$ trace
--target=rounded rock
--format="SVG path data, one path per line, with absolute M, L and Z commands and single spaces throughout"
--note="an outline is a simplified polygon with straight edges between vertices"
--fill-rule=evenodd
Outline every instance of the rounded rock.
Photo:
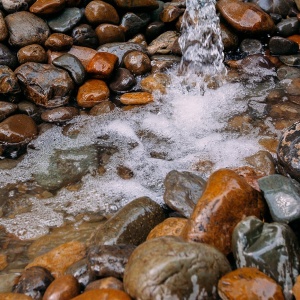
M 72 47 L 73 43 L 73 38 L 68 35 L 61 33 L 52 33 L 48 38 L 45 43 L 45 47 L 46 47 L 51 50 L 56 51 L 61 51 L 68 50 Z
M 20 91 L 20 89 L 17 78 L 12 70 L 8 67 L 4 65 L 0 65 L 0 79 L 1 83 L 0 88 L 0 94 L 16 93 Z
M 73 107 L 60 107 L 50 110 L 48 110 L 42 113 L 41 115 L 41 119 L 46 122 L 54 123 L 58 123 L 65 122 L 70 120 L 76 116 L 79 115 L 79 112 L 77 108 Z
M 100 25 L 96 27 L 95 31 L 98 38 L 99 44 L 100 45 L 102 45 L 107 43 L 120 42 L 125 42 L 125 37 L 124 32 L 119 26 L 111 24 L 100 24 Z
M 12 114 L 18 109 L 18 105 L 11 103 L 3 101 L 0 101 L 0 121 L 2 121 L 10 115 Z
M 8 66 L 8 67 L 13 69 L 16 67 L 18 63 L 17 56 L 11 52 L 9 48 L 3 44 L 0 43 L 0 65 Z
M 124 290 L 123 283 L 122 281 L 114 277 L 106 277 L 108 278 L 103 278 L 92 282 L 86 286 L 85 291 L 95 290 L 102 289 L 109 289 Z
M 134 92 L 132 93 L 127 93 L 123 94 L 120 98 L 120 102 L 125 105 L 144 105 L 153 102 L 154 99 L 151 93 L 145 92 Z
M 295 42 L 285 38 L 277 36 L 273 36 L 269 41 L 269 45 L 270 53 L 274 55 L 286 55 L 295 54 L 298 52 L 299 48 L 298 44 Z
M 24 294 L 18 293 L 2 293 L 0 294 L 1 300 L 32 300 L 32 297 L 28 296 Z
M 56 13 L 60 11 L 65 7 L 66 1 L 64 0 L 38 0 L 34 2 L 34 4 L 30 7 L 29 11 L 35 14 L 39 14 L 43 15 L 52 14 Z
M 102 23 L 107 23 L 118 24 L 119 22 L 119 18 L 118 14 L 116 10 L 113 6 L 108 3 L 99 0 L 97 1 L 92 1 L 86 6 L 85 11 L 85 15 L 88 21 L 93 25 L 98 25 Z
M 87 66 L 90 61 L 97 52 L 97 51 L 91 48 L 79 46 L 73 46 L 68 52 L 68 53 L 73 55 L 79 59 L 82 64 L 85 68 L 85 70 Z
M 90 25 L 86 24 L 81 24 L 73 29 L 72 32 L 72 36 L 74 40 L 74 44 L 76 45 L 93 48 L 93 49 L 97 47 L 99 45 L 98 40 L 98 38 L 94 30 Z
M 116 108 L 116 105 L 112 102 L 108 100 L 105 100 L 100 103 L 92 107 L 89 113 L 91 115 L 95 116 L 100 115 L 111 112 L 112 111 Z
M 118 93 L 127 91 L 131 89 L 136 83 L 135 77 L 132 74 L 128 69 L 122 68 L 118 68 L 113 77 L 109 85 L 110 88 L 113 92 Z
M 23 63 L 30 62 L 43 63 L 47 62 L 47 55 L 45 49 L 41 46 L 37 44 L 31 44 L 33 45 L 29 45 L 22 48 L 18 51 L 17 56 L 20 64 L 25 64 Z
M 4 16 L 2 12 L 1 11 L 0 9 L 0 42 L 4 41 L 8 36 L 8 30 L 6 24 L 4 20 Z
M 142 52 L 137 51 L 133 51 L 129 53 L 124 57 L 124 64 L 127 69 L 132 73 L 135 75 L 142 75 L 146 73 L 151 71 L 151 61 L 148 56 L 148 55 Z
M 90 300 L 94 299 L 101 300 L 131 300 L 131 298 L 124 292 L 120 290 L 108 289 L 102 289 L 100 290 L 93 290 L 85 292 L 82 294 L 76 297 L 71 299 L 72 300 Z

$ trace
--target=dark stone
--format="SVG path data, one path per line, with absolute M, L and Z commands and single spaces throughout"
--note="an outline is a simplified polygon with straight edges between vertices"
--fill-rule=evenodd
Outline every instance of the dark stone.
M 280 61 L 286 65 L 289 66 L 300 67 L 300 54 L 296 54 L 292 55 L 286 55 L 288 56 L 283 55 L 279 56 Z
M 102 101 L 102 102 L 92 107 L 89 113 L 89 114 L 94 116 L 99 115 L 100 115 L 111 112 L 112 111 L 116 108 L 116 105 L 112 102 L 108 100 L 104 101 Z
M 299 48 L 298 44 L 295 42 L 285 38 L 277 36 L 273 36 L 269 41 L 269 47 L 271 54 L 276 55 L 286 55 L 295 54 L 298 52 Z
M 158 8 L 158 4 L 156 0 L 115 0 L 115 3 L 117 7 L 122 9 L 132 11 L 130 10 L 137 11 L 146 11 L 146 12 L 154 10 Z
M 34 120 L 39 119 L 39 109 L 34 103 L 27 101 L 22 101 L 18 103 L 18 110 L 23 114 L 25 114 L 33 118 Z
M 164 32 L 165 28 L 165 24 L 163 22 L 159 21 L 156 21 L 151 23 L 146 27 L 146 31 L 145 32 L 147 40 L 150 42 Z
M 124 28 L 125 34 L 127 38 L 133 37 L 133 36 L 137 34 L 144 28 L 145 28 L 150 21 L 150 17 L 149 15 L 144 13 L 142 14 L 137 14 L 130 12 L 128 12 L 122 17 L 120 25 Z
M 48 110 L 42 113 L 41 115 L 41 119 L 46 122 L 54 123 L 58 123 L 65 122 L 70 120 L 76 116 L 79 115 L 79 111 L 77 108 L 73 107 L 58 107 L 60 108 L 55 108 L 51 110 Z
M 113 77 L 111 81 L 109 86 L 112 91 L 117 93 L 122 92 L 124 92 L 130 90 L 136 83 L 135 77 L 131 73 L 130 71 L 124 68 L 118 68 Z
M 285 297 L 287 300 L 291 300 L 293 297 L 290 291 L 299 273 L 300 248 L 296 236 L 288 225 L 280 223 L 266 223 L 252 216 L 246 218 L 237 225 L 233 233 L 232 242 L 232 248 L 236 263 L 238 268 L 247 267 L 255 267 L 278 282 L 282 286 Z
M 12 94 L 17 93 L 21 90 L 20 89 L 17 78 L 14 73 L 9 67 L 4 65 L 0 65 L 0 94 L 6 94 L 10 93 Z
M 81 24 L 73 29 L 72 31 L 72 35 L 74 42 L 75 45 L 93 48 L 94 49 L 99 45 L 98 38 L 95 32 L 91 26 L 87 24 Z
M 2 121 L 10 115 L 14 113 L 17 109 L 18 107 L 17 105 L 12 103 L 1 101 L 0 102 L 0 122 Z
M 239 40 L 237 35 L 229 28 L 222 23 L 220 24 L 221 32 L 221 37 L 224 48 L 225 51 L 232 50 L 237 48 L 239 44 Z
M 282 15 L 280 16 L 286 17 L 289 13 L 290 9 L 294 7 L 294 1 L 290 0 L 252 0 L 249 2 L 255 3 L 260 6 L 263 10 L 270 14 L 270 13 L 277 14 Z
M 270 13 L 270 15 L 275 24 L 278 24 L 281 20 L 282 22 L 282 16 L 279 14 Z
M 156 21 L 161 21 L 160 19 L 160 15 L 163 10 L 165 3 L 163 1 L 159 1 L 159 0 L 157 2 L 158 6 L 155 10 L 150 12 L 151 21 L 153 22 Z
M 23 272 L 17 284 L 14 286 L 12 292 L 17 293 L 25 294 L 31 297 L 35 300 L 42 300 L 43 295 L 47 288 L 54 279 L 50 272 L 44 268 L 40 267 L 31 267 Z
M 187 218 L 189 218 L 196 204 L 201 196 L 206 184 L 205 180 L 195 174 L 188 172 L 180 172 L 173 170 L 168 173 L 164 181 L 165 190 L 164 195 L 164 202 L 171 208 Z
M 88 261 L 90 269 L 93 271 L 98 278 L 103 278 L 112 276 L 113 277 L 121 279 L 123 278 L 125 267 L 127 263 L 129 258 L 136 246 L 130 245 L 100 245 L 91 247 L 88 253 Z
M 8 47 L 3 44 L 0 43 L 0 65 L 4 65 L 9 67 L 9 68 L 13 69 L 17 66 L 18 62 L 16 54 L 13 54 Z
M 263 52 L 263 46 L 261 42 L 259 40 L 255 39 L 245 39 L 241 42 L 240 46 L 240 50 L 243 52 L 247 53 L 247 55 L 249 55 L 258 54 Z
M 287 79 L 291 79 L 298 78 L 300 77 L 300 70 L 299 68 L 282 65 L 277 70 L 277 76 L 279 80 Z
M 79 59 L 73 55 L 68 53 L 66 54 L 62 54 L 64 55 L 58 57 L 52 61 L 52 64 L 57 67 L 61 68 L 67 71 L 76 84 L 79 85 L 83 84 L 84 80 L 85 80 L 86 72 L 84 67 Z
M 280 22 L 277 25 L 277 32 L 279 36 L 287 37 L 296 34 L 298 34 L 300 28 L 300 24 L 297 18 L 295 17 L 291 17 L 293 18 L 284 19 Z

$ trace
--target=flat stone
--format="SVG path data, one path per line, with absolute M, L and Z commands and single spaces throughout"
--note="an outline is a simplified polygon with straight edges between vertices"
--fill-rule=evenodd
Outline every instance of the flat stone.
M 99 44 L 98 38 L 94 29 L 88 24 L 81 24 L 72 29 L 72 37 L 74 41 L 74 44 L 79 46 L 88 47 L 95 49 Z
M 159 54 L 169 54 L 172 52 L 172 48 L 174 43 L 177 39 L 179 34 L 175 31 L 166 31 L 159 36 L 150 43 L 147 49 L 150 55 Z
M 23 10 L 28 10 L 30 6 L 34 1 L 35 0 L 2 0 L 1 2 L 3 7 L 6 12 L 11 13 L 12 13 Z
M 48 110 L 42 113 L 41 115 L 41 119 L 46 122 L 54 123 L 58 123 L 65 122 L 70 120 L 76 116 L 79 115 L 79 111 L 77 108 L 73 107 L 58 107 L 60 108 L 55 108 L 51 110 Z
M 100 45 L 107 44 L 105 43 L 121 42 L 125 42 L 125 36 L 124 32 L 121 27 L 111 24 L 100 24 L 100 25 L 96 27 L 95 31 L 98 38 L 99 44 Z
M 66 2 L 65 0 L 38 0 L 33 3 L 34 4 L 30 7 L 29 11 L 35 14 L 39 14 L 44 15 L 57 13 L 61 11 L 65 6 Z
M 124 56 L 123 62 L 125 67 L 132 73 L 137 76 L 139 75 L 143 75 L 151 71 L 151 61 L 147 54 L 144 53 L 139 51 L 132 51 Z
M 123 283 L 122 281 L 114 277 L 107 277 L 102 279 L 96 280 L 92 282 L 86 286 L 85 291 L 95 290 L 102 289 L 109 289 L 124 290 Z
M 278 35 L 282 36 L 283 37 L 288 37 L 295 34 L 299 33 L 300 25 L 298 20 L 296 17 L 292 17 L 290 18 L 284 19 L 276 25 L 276 27 Z
M 298 44 L 288 39 L 278 36 L 273 36 L 269 41 L 269 47 L 271 54 L 276 55 L 288 55 L 295 54 L 298 52 L 299 48 Z
M 135 10 L 142 11 L 142 10 L 146 12 L 155 10 L 156 9 L 159 7 L 158 2 L 155 0 L 115 0 L 115 5 L 116 3 L 117 7 L 127 10 Z
M 71 36 L 61 33 L 52 33 L 45 42 L 45 47 L 46 47 L 51 50 L 56 51 L 61 51 L 68 50 L 72 47 L 73 43 L 73 39 Z
M 123 279 L 125 291 L 134 299 L 142 299 L 146 300 L 155 299 L 217 299 L 217 285 L 219 278 L 231 270 L 230 266 L 225 256 L 215 248 L 209 245 L 201 243 L 188 243 L 177 237 L 168 236 L 149 240 L 136 248 L 130 257 L 125 269 L 124 280 Z
M 115 8 L 111 5 L 110 4 L 103 1 L 97 0 L 99 1 L 91 1 L 85 8 L 85 16 L 91 25 L 98 25 L 102 23 L 106 23 L 117 24 L 119 23 L 119 17 L 117 12 Z
M 136 83 L 135 77 L 133 75 L 128 69 L 122 68 L 118 68 L 114 74 L 110 82 L 109 86 L 112 91 L 116 93 L 121 93 L 130 90 Z
M 0 79 L 1 83 L 0 88 L 0 94 L 16 93 L 20 92 L 20 89 L 17 78 L 14 73 L 9 67 L 4 65 L 0 65 Z
M 0 10 L 0 42 L 4 41 L 8 36 L 8 30 L 4 19 L 4 15 Z
M 120 96 L 120 102 L 125 105 L 144 105 L 154 101 L 152 94 L 147 92 L 133 92 L 131 93 L 126 93 Z
M 89 113 L 91 115 L 95 116 L 100 115 L 111 112 L 112 111 L 116 108 L 116 105 L 112 102 L 108 100 L 105 100 L 100 103 L 92 107 Z
M 14 69 L 17 65 L 18 63 L 17 56 L 11 52 L 9 48 L 3 44 L 0 43 L 0 65 L 4 65 L 10 67 L 8 68 Z
M 41 46 L 37 44 L 32 44 L 19 49 L 19 50 L 17 54 L 18 60 L 20 64 L 23 64 L 27 62 L 46 63 L 47 61 L 47 55 L 45 49 Z
M 103 300 L 113 299 L 114 300 L 131 300 L 131 298 L 124 292 L 120 290 L 108 289 L 103 289 L 99 290 L 93 290 L 85 292 L 78 296 L 72 299 L 73 300 L 88 300 L 92 299 Z

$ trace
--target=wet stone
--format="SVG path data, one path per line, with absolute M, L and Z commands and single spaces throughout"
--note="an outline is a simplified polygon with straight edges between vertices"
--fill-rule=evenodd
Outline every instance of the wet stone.
M 1 11 L 0 9 L 0 42 L 4 41 L 8 36 L 8 30 L 6 24 L 4 20 L 4 15 Z
M 114 74 L 109 86 L 112 91 L 116 93 L 123 92 L 130 90 L 136 83 L 135 77 L 132 74 L 128 69 L 122 68 L 118 68 Z
M 281 223 L 265 223 L 255 217 L 251 216 L 246 218 L 237 225 L 233 233 L 232 242 L 232 248 L 236 263 L 238 268 L 247 267 L 255 267 L 268 276 L 269 276 L 281 285 L 286 300 L 292 300 L 292 295 L 291 290 L 296 279 L 299 273 L 299 256 L 300 250 L 296 236 L 288 225 Z
M 62 54 L 64 55 L 58 57 L 52 61 L 52 64 L 57 67 L 61 68 L 67 71 L 76 84 L 79 85 L 83 84 L 84 81 L 86 76 L 85 68 L 84 67 L 80 60 L 75 56 L 71 54 L 67 53 L 68 54 Z
M 0 101 L 0 122 L 2 121 L 10 115 L 14 113 L 18 108 L 18 105 L 11 103 L 3 101 Z
M 66 8 L 62 13 L 57 16 L 53 17 L 49 19 L 48 24 L 52 31 L 62 33 L 64 33 L 70 30 L 78 24 L 84 15 L 82 10 L 76 7 L 72 7 L 70 8 Z
M 277 36 L 273 36 L 269 41 L 269 47 L 271 54 L 276 55 L 286 55 L 295 54 L 298 52 L 299 48 L 298 44 L 285 38 Z
M 291 18 L 284 19 L 276 25 L 276 27 L 278 35 L 283 36 L 281 37 L 286 37 L 299 33 L 300 25 L 298 20 L 295 16 Z
M 47 61 L 47 55 L 45 49 L 41 46 L 37 44 L 33 44 L 24 47 L 19 50 L 17 54 L 18 60 L 20 64 L 23 64 L 27 62 L 46 63 Z
M 107 43 L 120 42 L 125 42 L 125 36 L 124 32 L 121 27 L 111 24 L 100 24 L 100 25 L 96 27 L 95 31 L 98 39 L 99 45 L 102 45 Z
M 79 59 L 85 68 L 89 62 L 97 52 L 97 51 L 91 48 L 79 46 L 73 46 L 68 52 L 68 53 L 73 55 Z
M 56 13 L 62 10 L 65 6 L 65 0 L 38 0 L 30 7 L 29 11 L 35 14 L 39 14 L 43 15 L 52 14 Z
M 231 270 L 229 263 L 224 255 L 216 249 L 206 244 L 188 243 L 177 237 L 168 236 L 150 240 L 138 246 L 130 257 L 125 269 L 124 280 L 124 286 L 125 290 L 132 298 L 148 300 L 153 299 L 217 299 L 217 290 L 216 288 L 219 278 Z
M 163 22 L 159 21 L 157 21 L 150 23 L 146 28 L 145 33 L 147 40 L 151 41 L 156 38 L 165 31 L 165 25 Z
M 5 17 L 5 21 L 7 25 L 9 32 L 9 42 L 12 46 L 21 47 L 26 46 L 32 44 L 44 44 L 50 33 L 49 27 L 46 22 L 42 19 L 29 12 L 25 11 L 20 11 L 22 12 L 17 12 L 9 15 Z
M 95 48 L 99 45 L 98 40 L 98 38 L 94 30 L 90 25 L 86 24 L 81 24 L 73 29 L 72 32 L 72 37 L 74 40 L 74 44 L 77 45 L 87 47 Z
M 166 93 L 166 89 L 170 83 L 170 78 L 167 74 L 161 73 L 154 73 L 142 79 L 140 83 L 142 90 L 150 93 L 159 92 L 159 93 L 164 94 Z
M 135 10 L 149 12 L 147 11 L 152 11 L 158 8 L 158 4 L 156 0 L 132 0 L 134 1 L 126 0 L 116 0 L 115 2 L 118 8 L 121 8 L 127 10 Z
M 275 165 L 274 160 L 270 152 L 261 150 L 256 153 L 252 155 L 245 158 L 245 161 L 249 164 L 256 170 L 257 170 L 262 174 L 266 176 L 270 175 L 275 174 Z
M 50 110 L 48 110 L 42 113 L 41 115 L 41 119 L 46 122 L 54 123 L 58 123 L 65 122 L 70 120 L 76 116 L 79 115 L 79 112 L 77 108 L 73 107 L 60 107 Z
M 255 39 L 245 39 L 241 42 L 240 47 L 240 49 L 241 51 L 246 53 L 249 55 L 251 55 L 261 53 L 263 52 L 263 46 L 261 42 L 259 40 Z
M 128 12 L 122 17 L 120 25 L 124 30 L 125 34 L 127 38 L 131 38 L 143 30 L 142 29 L 146 27 L 150 21 L 150 18 L 148 14 L 136 14 L 132 12 Z
M 86 286 L 85 291 L 95 290 L 102 289 L 109 289 L 124 290 L 123 283 L 122 281 L 114 277 L 109 277 L 101 279 L 92 282 Z
M 71 275 L 64 275 L 54 280 L 48 287 L 43 297 L 43 300 L 51 300 L 55 299 L 64 300 L 68 300 L 73 298 L 80 294 L 80 286 L 77 280 Z
M 72 299 L 73 300 L 88 300 L 92 299 L 103 300 L 113 299 L 111 300 L 131 300 L 131 298 L 124 292 L 120 290 L 108 289 L 102 289 L 98 290 L 93 290 L 85 292 L 78 296 Z
M 28 101 L 22 101 L 17 104 L 18 106 L 18 111 L 19 109 L 20 113 L 25 114 L 31 117 L 35 120 L 38 116 L 39 114 L 39 110 L 37 106 L 33 103 Z
M 229 51 L 227 50 L 232 50 L 237 48 L 239 44 L 239 40 L 237 35 L 230 29 L 222 23 L 220 25 L 221 33 L 221 37 L 224 48 L 224 50 Z
M 279 80 L 288 79 L 299 78 L 300 76 L 300 70 L 299 68 L 282 65 L 277 70 L 277 76 Z
M 137 76 L 145 74 L 151 71 L 151 63 L 150 59 L 147 54 L 144 53 L 139 51 L 133 51 L 124 56 L 124 66 L 132 73 Z
M 279 56 L 280 61 L 286 65 L 287 66 L 295 67 L 299 67 L 300 65 L 300 54 L 296 54 L 292 55 L 283 55 Z
M 167 23 L 175 21 L 179 16 L 183 14 L 184 10 L 185 9 L 180 8 L 175 5 L 172 5 L 172 3 L 170 4 L 166 4 L 163 10 L 160 15 L 160 20 L 165 23 Z
M 134 92 L 130 93 L 126 93 L 120 96 L 120 102 L 125 105 L 144 105 L 153 102 L 154 99 L 151 93 L 145 92 Z
M 294 1 L 290 0 L 280 0 L 276 1 L 260 0 L 253 0 L 249 2 L 255 3 L 261 7 L 264 11 L 270 14 L 277 14 L 283 17 L 286 17 L 289 13 L 290 9 L 294 7 Z
M 32 300 L 33 298 L 24 294 L 18 293 L 12 293 L 6 292 L 8 293 L 1 293 L 0 295 L 2 300 Z
M 255 268 L 244 268 L 240 268 L 225 275 L 219 280 L 218 287 L 218 293 L 222 300 L 250 299 L 269 299 L 284 300 L 284 296 L 281 287 L 273 279 L 261 272 Z
M 17 78 L 14 73 L 9 67 L 4 65 L 0 65 L 0 83 L 1 81 L 0 90 L 0 94 L 16 93 L 20 91 L 20 89 Z
M 105 100 L 100 103 L 92 107 L 89 113 L 90 115 L 95 116 L 100 115 L 111 112 L 112 111 L 116 108 L 116 105 L 112 102 L 108 100 Z
M 206 184 L 205 180 L 195 174 L 188 172 L 179 172 L 174 170 L 168 173 L 164 181 L 165 190 L 163 198 L 164 198 L 164 201 L 169 207 L 178 212 L 187 218 L 189 218 L 198 200 L 202 194 Z
M 34 1 L 35 0 L 2 0 L 1 2 L 3 7 L 5 11 L 9 13 L 13 13 L 17 11 L 27 10 Z
M 180 57 L 173 55 L 154 55 L 151 57 L 152 73 L 164 72 L 163 71 L 167 70 L 167 69 L 177 65 L 180 63 Z
M 89 248 L 87 259 L 88 257 L 88 263 L 90 268 L 95 274 L 99 278 L 107 277 L 111 276 L 117 278 L 122 279 L 124 274 L 125 267 L 127 263 L 129 258 L 136 246 L 130 245 L 120 245 L 103 245 L 93 246 Z
M 294 296 L 296 300 L 299 300 L 300 298 L 300 276 L 298 276 L 296 282 L 293 287 L 292 291 Z
M 36 300 L 41 300 L 45 291 L 50 284 L 54 279 L 50 272 L 46 269 L 42 267 L 38 266 L 33 267 L 28 269 L 23 272 L 19 280 L 15 286 L 14 286 L 12 291 L 15 293 L 19 293 L 24 294 L 31 297 Z
M 8 67 L 13 69 L 17 66 L 18 62 L 17 57 L 14 53 L 12 53 L 8 47 L 3 44 L 0 43 L 0 65 L 8 66 Z
M 150 55 L 159 54 L 170 54 L 174 43 L 177 39 L 178 37 L 178 33 L 175 31 L 167 31 L 163 33 L 151 42 L 147 48 Z
M 29 62 L 22 65 L 15 70 L 15 73 L 21 84 L 23 88 L 24 92 L 28 99 L 39 105 L 43 106 L 47 108 L 52 108 L 61 106 L 65 104 L 69 101 L 70 94 L 73 89 L 74 85 L 72 80 L 66 71 L 55 67 L 55 66 L 37 63 L 33 63 Z
M 45 43 L 45 47 L 46 47 L 51 50 L 56 51 L 61 51 L 68 50 L 72 47 L 73 43 L 73 38 L 68 35 L 61 33 L 52 33 L 48 38 Z
M 165 215 L 162 207 L 148 197 L 143 197 L 133 200 L 122 208 L 102 226 L 96 229 L 90 240 L 90 245 L 100 245 L 104 244 L 106 245 L 127 244 L 138 245 L 146 240 L 146 238 L 149 233 L 154 227 L 165 219 Z

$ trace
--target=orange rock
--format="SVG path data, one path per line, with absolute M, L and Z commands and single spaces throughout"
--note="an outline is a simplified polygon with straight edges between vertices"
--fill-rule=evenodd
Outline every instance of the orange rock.
M 114 277 L 106 277 L 92 282 L 87 285 L 85 289 L 85 292 L 92 290 L 105 289 L 110 289 L 123 290 L 124 292 L 123 282 L 120 280 Z
M 47 56 L 46 52 L 43 47 L 37 44 L 33 44 L 20 48 L 17 54 L 18 60 L 20 64 L 23 64 L 27 62 L 32 62 L 45 63 L 47 60 Z
M 286 38 L 288 39 L 295 42 L 299 45 L 299 49 L 300 47 L 300 35 L 293 35 Z
M 95 30 L 97 36 L 99 41 L 99 45 L 102 45 L 106 43 L 119 42 L 125 42 L 125 36 L 124 32 L 121 27 L 116 25 L 110 24 L 100 24 Z
M 38 0 L 30 7 L 29 11 L 35 14 L 50 14 L 58 12 L 64 8 L 65 6 L 65 0 Z
M 105 82 L 101 80 L 95 79 L 92 79 L 88 80 L 79 88 L 77 96 L 77 102 L 79 106 L 88 108 L 100 103 L 100 102 L 108 100 L 110 92 Z
M 7 261 L 7 255 L 6 255 L 3 253 L 1 253 L 0 256 L 0 271 L 6 268 L 8 264 Z M 0 298 L 1 300 L 1 296 Z
M 232 170 L 224 169 L 220 169 L 212 174 L 208 180 L 206 187 L 183 231 L 182 235 L 186 240 L 191 241 L 206 243 L 214 246 L 226 255 L 231 252 L 231 241 L 233 229 L 241 220 L 247 216 L 256 216 L 262 219 L 265 209 L 265 204 L 262 199 L 260 193 L 254 189 L 241 177 Z
M 88 64 L 89 62 L 97 52 L 97 51 L 91 48 L 79 46 L 74 46 L 67 52 L 77 57 L 81 62 L 85 68 Z
M 282 289 L 273 279 L 261 272 L 255 268 L 248 268 L 244 267 L 228 273 L 219 280 L 218 287 L 218 292 L 220 297 L 225 300 L 246 300 L 250 299 L 255 300 L 265 300 L 269 299 L 280 300 L 285 300 Z
M 71 36 L 61 33 L 52 33 L 48 38 L 45 43 L 45 46 L 50 49 L 55 51 L 59 51 L 68 50 L 72 47 L 73 43 L 73 39 Z
M 117 12 L 115 8 L 111 5 L 110 4 L 103 1 L 98 0 L 96 1 L 91 1 L 85 8 L 85 15 L 90 24 L 97 25 L 104 23 L 108 23 L 117 24 L 119 23 L 119 17 Z
M 296 300 L 300 300 L 300 276 L 298 276 L 296 280 L 296 282 L 293 287 L 292 290 L 294 296 Z
M 153 101 L 153 95 L 147 92 L 134 92 L 132 93 L 127 93 L 123 94 L 120 98 L 120 102 L 123 104 L 128 105 L 138 105 L 147 104 Z
M 187 219 L 183 218 L 178 218 L 173 217 L 165 219 L 162 223 L 161 223 L 154 227 L 150 232 L 147 237 L 147 240 L 158 237 L 163 236 L 180 236 L 184 227 L 187 223 Z
M 99 52 L 98 54 L 97 52 L 89 62 L 86 68 L 87 72 L 92 75 L 96 78 L 104 79 L 109 78 L 114 69 L 116 64 L 118 61 L 118 57 L 115 55 L 110 53 L 104 52 Z
M 24 294 L 16 293 L 0 293 L 0 299 L 3 300 L 32 300 L 32 297 L 28 296 Z
M 74 298 L 71 299 L 73 300 L 131 300 L 131 299 L 128 294 L 120 290 L 108 289 L 103 289 L 99 290 L 93 290 L 85 292 L 82 294 Z
M 55 278 L 61 277 L 69 266 L 85 257 L 86 253 L 86 248 L 84 244 L 80 242 L 76 241 L 72 241 L 67 243 L 63 244 L 44 254 L 35 258 L 32 263 L 28 264 L 25 269 L 27 269 L 34 266 L 38 266 L 43 267 L 50 271 Z

